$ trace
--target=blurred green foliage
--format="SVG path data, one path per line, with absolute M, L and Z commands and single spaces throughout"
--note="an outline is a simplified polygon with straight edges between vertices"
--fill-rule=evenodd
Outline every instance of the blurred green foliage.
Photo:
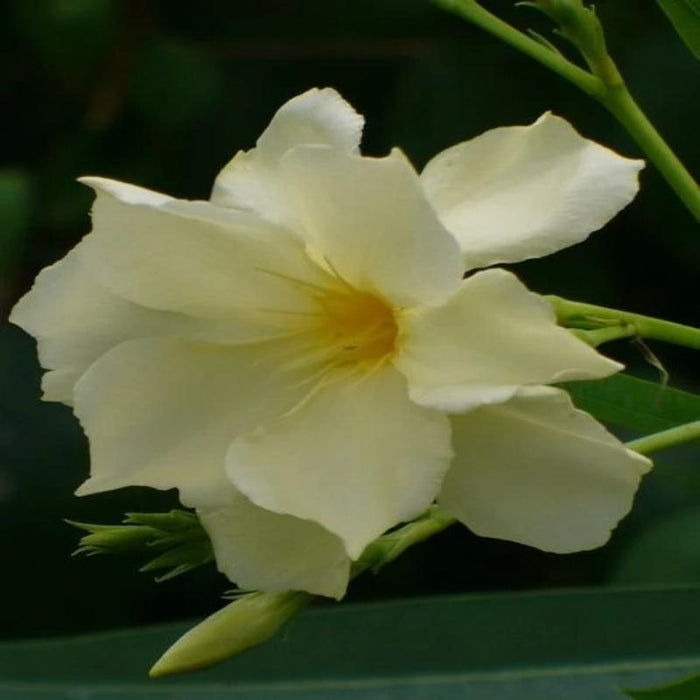
M 568 118 L 586 135 L 633 157 L 641 154 L 608 114 L 545 69 L 422 0 L 239 0 L 233 4 L 207 0 L 195 4 L 171 0 L 6 0 L 0 8 L 0 38 L 6 49 L 2 66 L 6 142 L 0 172 L 0 300 L 6 313 L 39 269 L 64 255 L 89 229 L 90 194 L 74 180 L 81 174 L 100 174 L 189 198 L 206 198 L 214 176 L 237 149 L 250 147 L 275 110 L 288 98 L 312 86 L 333 85 L 367 117 L 365 150 L 375 155 L 399 144 L 419 167 L 439 150 L 495 126 L 531 122 L 548 108 Z M 215 608 L 227 582 L 212 570 L 201 570 L 158 585 L 136 570 L 139 562 L 114 558 L 70 559 L 78 536 L 62 519 L 118 523 L 124 511 L 162 511 L 177 506 L 174 494 L 135 489 L 76 500 L 71 494 L 87 473 L 87 447 L 67 407 L 40 403 L 33 341 L 6 323 L 0 331 L 0 545 L 4 571 L 0 635 L 11 636 L 67 633 L 203 614 Z M 595 584 L 614 578 L 639 582 L 660 580 L 653 567 L 671 567 L 672 552 L 696 558 L 677 578 L 700 580 L 700 547 L 678 539 L 674 524 L 700 502 L 700 471 L 691 450 L 680 449 L 659 458 L 659 466 L 642 488 L 637 508 L 605 549 L 561 558 L 512 544 L 475 538 L 463 528 L 454 528 L 407 554 L 377 577 L 364 576 L 354 584 L 351 598 Z M 516 271 L 536 290 L 697 324 L 697 283 L 700 261 L 695 225 L 655 171 L 647 167 L 639 199 L 592 240 L 552 257 L 519 265 Z M 693 170 L 697 165 L 698 66 L 655 4 L 605 0 L 597 4 L 613 54 L 648 114 Z M 698 388 L 689 352 L 654 346 L 677 388 Z M 507 20 L 551 36 L 546 20 L 505 0 L 484 3 Z M 610 351 L 647 376 L 638 351 L 622 342 Z

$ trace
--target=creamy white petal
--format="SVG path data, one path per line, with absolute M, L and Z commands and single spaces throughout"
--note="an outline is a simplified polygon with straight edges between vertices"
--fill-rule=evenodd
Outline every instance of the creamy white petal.
M 71 406 L 74 387 L 84 370 L 68 369 L 59 369 L 46 371 L 41 379 L 42 397 L 43 401 L 52 401 L 64 403 Z
M 448 420 L 442 415 L 412 404 L 407 398 L 404 379 L 390 367 L 384 367 L 369 374 L 339 375 L 319 388 L 306 402 L 286 416 L 263 425 L 253 434 L 240 436 L 233 442 L 227 458 L 227 471 L 233 483 L 255 503 L 264 508 L 317 522 L 341 538 L 350 557 L 357 558 L 366 545 L 393 525 L 416 516 L 432 502 L 451 458 Z
M 643 161 L 624 158 L 607 148 L 581 137 L 566 120 L 547 113 L 530 126 L 507 127 L 491 130 L 472 140 L 448 148 L 430 161 L 423 171 L 422 180 L 427 194 L 445 225 L 459 241 L 467 267 L 473 268 L 543 256 L 582 241 L 592 232 L 600 228 L 631 201 L 638 190 L 638 173 L 644 166 Z
M 537 387 L 525 390 L 505 404 L 481 407 L 467 414 L 452 417 L 455 457 L 453 465 L 445 479 L 439 503 L 478 535 L 514 541 L 552 552 L 563 553 L 596 548 L 608 540 L 612 529 L 629 511 L 641 477 L 652 465 L 648 459 L 627 449 L 588 414 L 575 408 L 564 391 L 550 387 Z
M 90 441 L 91 457 L 91 477 L 77 492 L 82 495 L 133 485 L 149 486 L 160 489 L 179 488 L 184 502 L 195 502 L 202 507 L 209 503 L 218 504 L 220 490 L 228 487 L 224 464 L 227 447 L 236 435 L 253 430 L 257 424 L 289 410 L 304 394 L 304 367 L 291 368 L 277 352 L 286 353 L 289 349 L 272 343 L 264 345 L 225 346 L 168 338 L 130 340 L 116 347 L 91 365 L 76 385 L 74 395 L 75 411 Z
M 288 222 L 291 217 L 287 204 L 285 191 L 280 182 L 277 170 L 281 156 L 295 146 L 307 144 L 326 145 L 347 152 L 356 152 L 359 147 L 364 120 L 334 89 L 313 89 L 293 98 L 280 108 L 257 142 L 257 147 L 249 151 L 240 151 L 222 170 L 215 181 L 211 199 L 218 205 L 253 211 L 273 221 Z
M 333 284 L 333 279 L 310 260 L 297 239 L 288 231 L 248 214 L 220 208 L 205 202 L 167 201 L 159 204 L 135 203 L 131 187 L 123 196 L 121 183 L 91 178 L 85 181 L 96 190 L 97 196 L 93 210 L 93 232 L 82 241 L 83 256 L 93 275 L 118 296 L 146 307 L 183 313 L 202 318 L 230 318 L 233 311 L 255 313 L 259 320 L 266 318 L 273 326 L 281 321 L 282 315 L 273 312 L 306 311 L 316 306 L 305 284 Z
M 140 337 L 171 335 L 200 339 L 234 342 L 271 334 L 268 325 L 253 322 L 249 319 L 239 318 L 230 323 L 204 322 L 176 313 L 146 308 L 119 297 L 100 284 L 84 261 L 80 244 L 61 260 L 40 272 L 32 288 L 17 304 L 11 313 L 10 320 L 21 327 L 37 339 L 39 358 L 42 366 L 53 371 L 46 374 L 42 383 L 45 400 L 71 402 L 73 385 L 90 364 L 107 351 L 123 341 Z
M 268 511 L 255 505 L 231 486 L 225 503 L 221 507 L 196 509 L 199 519 L 212 541 L 218 569 L 241 588 L 274 592 L 301 590 L 338 599 L 344 595 L 349 578 L 350 564 L 341 540 L 317 524 L 309 521 Z
M 519 386 L 604 377 L 619 371 L 623 366 L 604 357 L 566 330 L 556 325 L 554 312 L 545 300 L 529 291 L 512 273 L 498 268 L 474 274 L 463 282 L 460 291 L 444 306 L 407 312 L 399 317 L 399 350 L 393 364 L 408 378 L 410 397 L 418 403 L 442 410 L 459 412 L 479 405 L 504 401 L 514 394 Z
M 10 321 L 20 326 L 37 339 L 39 359 L 43 367 L 61 372 L 45 379 L 46 400 L 70 401 L 72 385 L 82 371 L 99 356 L 121 341 L 143 335 L 158 335 L 172 331 L 179 326 L 179 316 L 138 306 L 116 296 L 93 280 L 82 260 L 82 249 L 79 245 L 60 261 L 46 268 L 38 275 L 32 288 L 15 306 L 10 316 Z
M 310 254 L 327 265 L 355 287 L 378 295 L 399 306 L 440 303 L 457 290 L 462 271 L 457 244 L 439 221 L 424 195 L 417 175 L 404 155 L 396 149 L 385 158 L 362 158 L 325 147 L 303 146 L 290 151 L 282 160 L 286 186 L 291 195 Z

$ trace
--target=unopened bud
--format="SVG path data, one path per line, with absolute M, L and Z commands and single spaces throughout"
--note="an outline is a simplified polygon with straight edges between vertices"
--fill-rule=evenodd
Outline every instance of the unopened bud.
M 592 6 L 588 6 L 581 0 L 525 0 L 517 4 L 533 7 L 546 15 L 558 25 L 558 33 L 572 43 L 577 48 L 588 64 L 592 72 L 607 85 L 613 85 L 623 82 L 607 51 L 603 28 Z
M 152 678 L 203 669 L 232 657 L 273 637 L 284 624 L 301 612 L 312 599 L 312 595 L 303 592 L 291 591 L 273 594 L 256 592 L 244 595 L 218 611 L 190 630 L 173 644 L 152 667 L 149 674 Z

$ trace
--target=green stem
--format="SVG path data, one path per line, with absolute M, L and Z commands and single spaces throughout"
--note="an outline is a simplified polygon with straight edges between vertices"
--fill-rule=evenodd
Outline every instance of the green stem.
M 624 84 L 615 86 L 608 86 L 598 99 L 617 119 L 629 132 L 650 160 L 655 165 L 679 198 L 698 221 L 700 221 L 700 188 L 683 164 L 671 149 L 640 108 Z
M 576 65 L 554 50 L 545 46 L 529 36 L 517 30 L 510 25 L 486 10 L 474 0 L 433 0 L 434 3 L 474 24 L 514 47 L 547 67 L 578 87 L 583 91 L 592 96 L 597 98 L 604 87 L 603 82 L 585 70 Z
M 695 440 L 700 439 L 700 420 L 698 420 L 628 442 L 626 446 L 631 449 L 642 454 L 647 454 Z
M 433 506 L 420 518 L 407 524 L 396 530 L 380 537 L 366 547 L 359 559 L 353 563 L 351 574 L 352 579 L 369 569 L 375 572 L 398 557 L 408 548 L 422 541 L 431 537 L 456 522 L 455 518 L 448 514 L 438 506 Z
M 693 349 L 700 350 L 700 329 L 685 325 L 629 312 L 569 300 L 554 296 L 546 296 L 554 309 L 559 323 L 564 326 L 587 331 L 615 328 L 616 330 L 602 336 L 600 342 L 604 342 L 618 338 L 634 336 L 675 344 Z
M 438 5 L 483 29 L 547 67 L 601 103 L 627 130 L 650 160 L 658 169 L 674 191 L 696 219 L 700 221 L 700 188 L 689 172 L 641 110 L 626 87 L 613 61 L 607 54 L 595 57 L 594 64 L 605 69 L 598 71 L 600 77 L 580 68 L 561 55 L 503 21 L 483 8 L 474 0 L 432 0 Z M 590 62 L 590 57 L 583 55 Z

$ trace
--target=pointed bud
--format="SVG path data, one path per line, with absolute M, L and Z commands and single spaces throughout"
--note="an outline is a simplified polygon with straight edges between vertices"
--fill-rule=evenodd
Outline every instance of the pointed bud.
M 572 43 L 577 48 L 588 64 L 592 72 L 607 85 L 615 85 L 623 82 L 607 51 L 603 28 L 597 16 L 593 7 L 586 6 L 582 0 L 525 0 L 517 4 L 532 7 L 539 10 L 546 15 L 558 25 L 558 33 Z
M 89 555 L 100 553 L 111 552 L 119 553 L 139 551 L 148 547 L 149 543 L 158 537 L 159 532 L 149 527 L 136 527 L 125 525 L 102 525 L 76 522 L 67 520 L 68 524 L 86 531 L 90 534 L 81 537 L 78 548 L 73 554 L 85 553 Z
M 177 640 L 162 656 L 151 669 L 149 674 L 152 678 L 203 669 L 225 660 L 266 641 L 276 634 L 285 623 L 300 613 L 314 597 L 308 593 L 291 591 L 273 594 L 256 592 L 242 596 L 206 619 Z

